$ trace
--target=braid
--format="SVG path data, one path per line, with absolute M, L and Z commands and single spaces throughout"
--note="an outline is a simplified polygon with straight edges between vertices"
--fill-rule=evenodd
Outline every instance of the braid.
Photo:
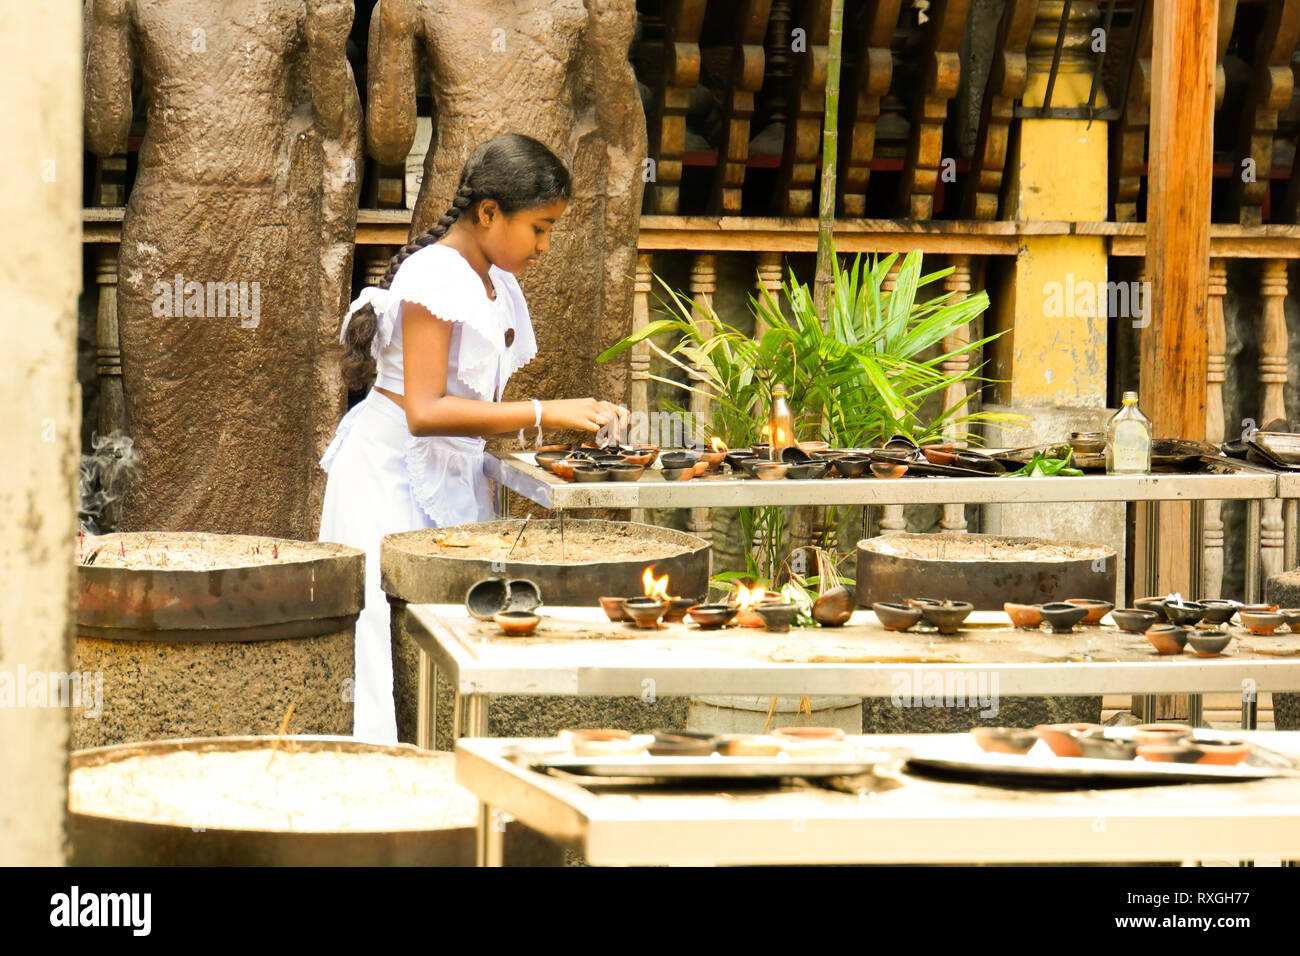
M 374 309 L 368 304 L 355 313 L 346 333 L 345 350 L 341 365 L 347 387 L 353 392 L 368 390 L 373 383 L 376 375 L 375 361 L 371 349 L 378 322 Z M 417 251 L 441 240 L 463 211 L 473 203 L 473 188 L 462 181 L 451 205 L 431 228 L 406 244 L 390 259 L 389 265 L 378 287 L 388 290 L 403 262 Z

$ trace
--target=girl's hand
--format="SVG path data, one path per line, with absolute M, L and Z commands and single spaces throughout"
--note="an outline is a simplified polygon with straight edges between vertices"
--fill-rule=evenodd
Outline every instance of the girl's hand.
M 542 426 L 547 429 L 575 429 L 594 433 L 603 429 L 617 440 L 627 416 L 611 403 L 598 401 L 593 398 L 547 401 L 542 403 Z

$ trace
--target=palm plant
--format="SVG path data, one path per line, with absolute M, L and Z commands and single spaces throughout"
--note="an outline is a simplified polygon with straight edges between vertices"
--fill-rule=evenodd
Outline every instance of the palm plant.
M 734 448 L 760 441 L 773 384 L 788 383 L 797 440 L 823 440 L 838 448 L 877 445 L 898 433 L 919 443 L 943 436 L 976 443 L 971 426 L 981 422 L 1018 420 L 1013 416 L 968 409 L 975 390 L 965 387 L 962 398 L 927 418 L 923 406 L 953 385 L 982 383 L 981 366 L 946 372 L 944 363 L 975 352 L 998 335 L 974 339 L 945 352 L 941 343 L 978 317 L 989 305 L 985 291 L 967 297 L 951 291 L 918 302 L 918 292 L 950 275 L 951 268 L 922 275 L 922 255 L 913 251 L 902 259 L 892 292 L 882 288 L 898 254 L 867 260 L 858 255 L 846 269 L 832 256 L 832 280 L 824 327 L 809 289 L 791 273 L 781 289 L 789 315 L 765 287 L 759 297 L 750 296 L 750 309 L 763 333 L 757 339 L 722 321 L 709 307 L 699 307 L 658 279 L 666 294 L 659 300 L 668 317 L 653 321 L 599 356 L 604 361 L 645 340 L 653 352 L 685 374 L 686 382 L 652 373 L 650 378 L 681 390 L 708 396 L 710 413 L 708 431 Z M 773 582 L 783 574 L 782 541 L 787 520 L 781 508 L 740 509 L 745 533 L 760 532 L 765 568 L 751 555 L 749 573 Z M 832 508 L 822 521 L 829 534 L 822 546 L 832 545 L 837 525 Z M 675 332 L 678 341 L 666 349 L 654 339 Z M 668 410 L 687 415 L 684 406 L 668 401 Z

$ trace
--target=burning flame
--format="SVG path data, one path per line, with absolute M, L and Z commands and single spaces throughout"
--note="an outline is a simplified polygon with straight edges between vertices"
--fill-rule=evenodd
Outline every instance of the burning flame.
M 737 586 L 735 597 L 735 602 L 742 611 L 751 608 L 762 600 L 766 592 L 764 586 L 758 585 L 751 588 L 742 583 Z
M 644 570 L 642 578 L 645 596 L 668 599 L 668 591 L 669 575 L 658 578 L 653 575 L 654 565 Z
M 712 448 L 714 452 L 725 452 L 729 450 L 728 446 L 719 437 L 715 436 L 711 440 Z

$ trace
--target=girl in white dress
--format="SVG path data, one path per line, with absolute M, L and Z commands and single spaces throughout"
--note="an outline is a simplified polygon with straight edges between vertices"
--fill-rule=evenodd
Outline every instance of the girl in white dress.
M 538 140 L 507 132 L 476 147 L 464 166 L 453 204 L 430 230 L 407 244 L 393 257 L 381 285 L 364 289 L 343 320 L 344 376 L 353 392 L 373 388 L 344 418 L 320 463 L 328 473 L 319 537 L 366 550 L 366 603 L 356 625 L 354 736 L 377 743 L 397 742 L 388 604 L 380 585 L 380 540 L 389 533 L 494 519 L 495 512 L 489 483 L 482 471 L 484 436 L 514 435 L 524 429 L 559 428 L 618 434 L 625 419 L 614 404 L 594 399 L 499 401 L 510 375 L 535 357 L 538 346 L 517 277 L 548 249 L 550 231 L 571 197 L 570 176 L 564 164 Z

